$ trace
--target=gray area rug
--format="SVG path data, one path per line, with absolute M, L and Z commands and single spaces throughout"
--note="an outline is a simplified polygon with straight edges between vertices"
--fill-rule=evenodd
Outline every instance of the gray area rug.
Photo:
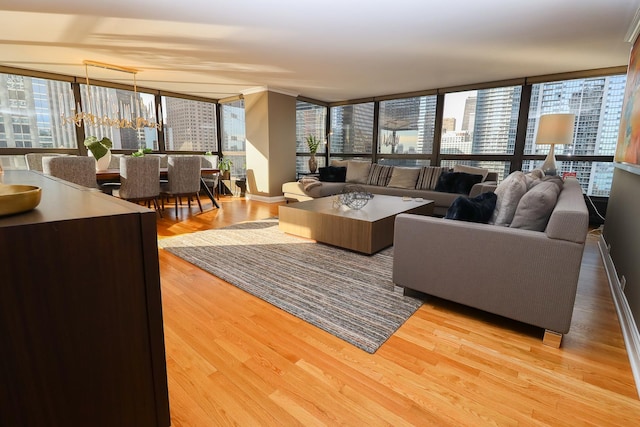
M 163 239 L 159 241 L 159 247 L 172 253 L 249 293 L 266 301 L 370 353 L 374 353 L 421 305 L 421 299 L 404 296 L 401 288 L 394 286 L 391 279 L 393 250 L 389 248 L 371 256 L 363 255 L 288 235 L 278 230 L 278 219 L 268 219 Z

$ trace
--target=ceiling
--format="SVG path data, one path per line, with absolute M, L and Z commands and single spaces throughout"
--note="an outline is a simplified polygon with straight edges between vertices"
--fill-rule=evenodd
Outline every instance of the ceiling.
M 2 0 L 0 7 L 0 65 L 85 77 L 84 59 L 135 68 L 138 86 L 216 99 L 221 99 L 262 88 L 331 102 L 540 75 L 626 65 L 631 45 L 628 41 L 635 27 L 640 0 L 460 0 L 454 1 L 414 0 L 326 0 L 312 3 L 302 0 L 154 0 L 111 0 L 107 1 L 65 0 Z M 91 67 L 87 70 L 91 79 L 133 84 L 133 74 Z

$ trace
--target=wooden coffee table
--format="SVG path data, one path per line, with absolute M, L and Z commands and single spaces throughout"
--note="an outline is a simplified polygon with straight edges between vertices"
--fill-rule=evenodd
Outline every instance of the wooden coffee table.
M 372 254 L 393 244 L 394 227 L 395 215 L 402 213 L 411 213 L 429 215 L 433 213 L 433 201 L 429 200 L 418 201 L 414 199 L 405 200 L 401 197 L 381 195 L 375 195 L 362 209 L 354 210 L 345 206 L 334 207 L 334 196 L 320 198 L 308 201 L 287 204 L 279 207 L 279 229 L 287 233 L 316 240 L 320 242 L 368 254 Z

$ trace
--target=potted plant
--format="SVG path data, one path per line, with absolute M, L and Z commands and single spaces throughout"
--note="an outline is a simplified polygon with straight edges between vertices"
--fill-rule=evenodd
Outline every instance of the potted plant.
M 91 136 L 86 138 L 84 142 L 85 147 L 89 150 L 96 161 L 96 170 L 100 171 L 108 169 L 109 164 L 111 159 L 111 149 L 113 145 L 112 141 L 108 137 L 103 137 L 100 141 L 96 136 Z
M 230 179 L 230 170 L 233 163 L 229 158 L 221 158 L 218 164 L 218 168 L 221 172 L 221 178 L 226 180 Z
M 315 173 L 317 169 L 318 165 L 316 160 L 315 155 L 321 143 L 321 141 L 313 135 L 309 135 L 306 139 L 307 144 L 310 152 L 309 167 L 310 173 Z

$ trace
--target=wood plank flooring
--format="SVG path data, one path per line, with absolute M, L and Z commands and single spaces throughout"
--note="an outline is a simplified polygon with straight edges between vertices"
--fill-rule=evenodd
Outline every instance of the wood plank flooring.
M 480 426 L 484 425 L 525 426 L 625 426 L 640 425 L 640 404 L 595 239 L 592 235 L 585 250 L 572 326 L 559 350 L 542 345 L 542 330 L 431 297 L 373 356 L 246 293 L 164 251 L 159 249 L 172 426 L 400 426 Z M 205 213 L 182 206 L 177 220 L 172 208 L 165 211 L 165 219 L 158 219 L 158 238 L 275 216 L 279 205 L 223 196 L 219 211 L 205 203 Z

